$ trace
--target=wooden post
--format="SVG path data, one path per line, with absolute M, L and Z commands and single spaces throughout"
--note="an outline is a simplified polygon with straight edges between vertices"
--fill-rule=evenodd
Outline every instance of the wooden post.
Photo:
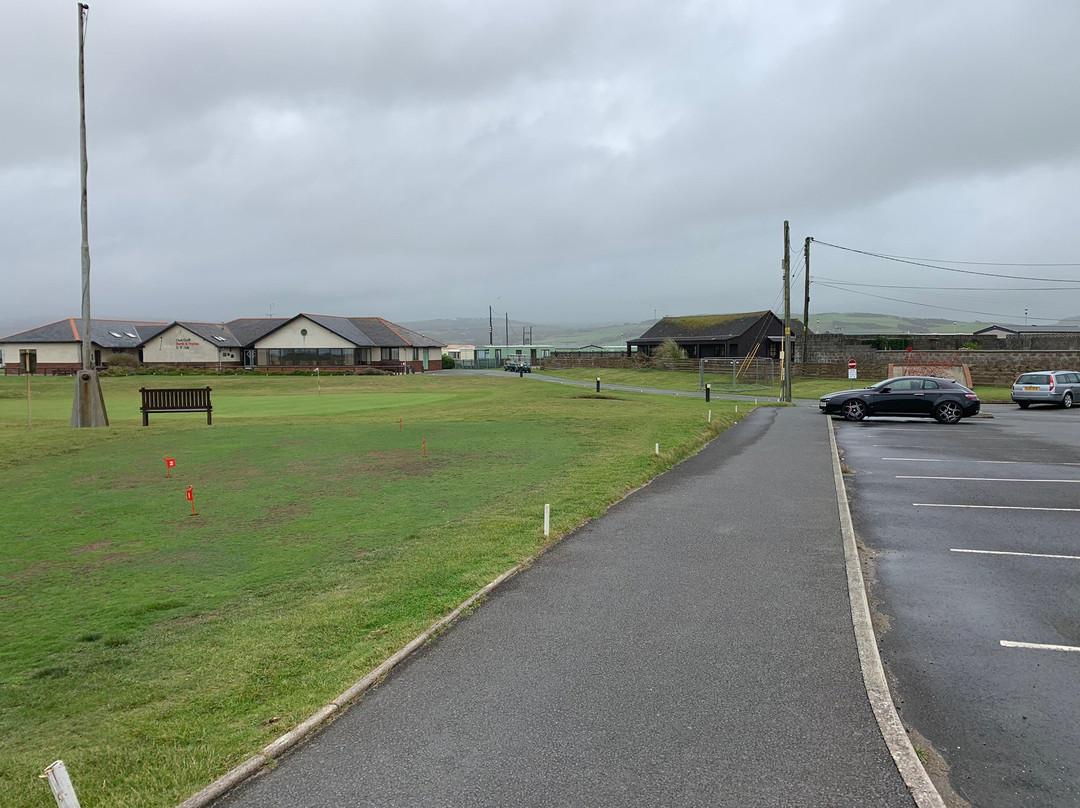
M 785 219 L 783 230 L 784 237 L 783 272 L 784 316 L 782 346 L 782 401 L 791 402 L 791 388 L 790 373 L 791 363 L 789 339 L 791 334 L 790 323 L 790 249 L 789 222 Z
M 803 317 L 803 330 L 802 361 L 805 365 L 808 361 L 808 341 L 807 336 L 809 313 L 810 289 L 810 246 L 812 239 L 811 237 L 806 237 L 804 245 L 805 283 Z

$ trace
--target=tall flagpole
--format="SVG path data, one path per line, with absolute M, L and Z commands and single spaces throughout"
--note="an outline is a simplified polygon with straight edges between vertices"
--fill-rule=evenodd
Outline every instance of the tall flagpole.
M 108 426 L 108 419 L 95 365 L 92 346 L 90 300 L 90 261 L 88 237 L 87 182 L 87 160 L 85 110 L 84 48 L 85 38 L 85 24 L 88 6 L 77 2 L 79 39 L 78 68 L 80 110 L 80 149 L 82 254 L 82 368 L 76 377 L 76 387 L 71 420 L 71 428 Z

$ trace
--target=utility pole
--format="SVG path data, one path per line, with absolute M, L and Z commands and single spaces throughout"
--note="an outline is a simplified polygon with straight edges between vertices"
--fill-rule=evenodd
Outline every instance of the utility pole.
M 505 313 L 505 344 L 509 347 L 509 326 L 508 313 Z
M 809 342 L 807 336 L 809 313 L 810 289 L 810 246 L 812 238 L 807 236 L 804 243 L 805 285 L 803 314 L 802 353 L 802 361 L 805 365 L 808 361 L 808 352 Z
M 489 345 L 493 345 L 493 315 L 492 308 L 489 304 Z
M 791 361 L 790 338 L 791 334 L 790 321 L 790 249 L 789 222 L 785 219 L 784 224 L 783 282 L 784 306 L 784 334 L 782 344 L 782 400 L 791 403 Z
M 92 345 L 90 299 L 90 259 L 88 241 L 87 176 L 88 167 L 86 141 L 84 59 L 85 25 L 88 6 L 80 2 L 77 6 L 78 16 L 78 74 L 80 109 L 81 228 L 82 232 L 81 256 L 82 260 L 82 369 L 76 376 L 76 387 L 70 424 L 72 428 L 108 426 L 108 419 L 95 365 Z

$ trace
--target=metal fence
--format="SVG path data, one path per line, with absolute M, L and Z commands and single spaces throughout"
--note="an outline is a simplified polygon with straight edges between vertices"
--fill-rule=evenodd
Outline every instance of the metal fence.
M 726 358 L 699 358 L 699 387 L 703 389 L 706 383 L 706 374 L 717 376 L 715 381 L 710 381 L 712 388 L 718 390 L 723 389 L 735 392 L 742 390 L 773 387 L 777 384 L 778 376 L 777 360 L 766 358 L 756 358 L 750 359 L 734 357 Z

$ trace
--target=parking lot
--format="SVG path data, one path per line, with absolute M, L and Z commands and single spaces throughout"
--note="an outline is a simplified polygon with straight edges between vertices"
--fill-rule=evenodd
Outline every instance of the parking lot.
M 1080 805 L 1080 454 L 1080 411 L 998 405 L 983 408 L 986 415 L 949 426 L 922 419 L 884 418 L 835 423 L 838 444 L 851 473 L 845 477 L 857 537 L 874 556 L 874 579 L 869 588 L 887 629 L 879 634 L 879 645 L 903 721 L 926 737 L 951 767 L 950 781 L 958 794 L 977 806 Z

